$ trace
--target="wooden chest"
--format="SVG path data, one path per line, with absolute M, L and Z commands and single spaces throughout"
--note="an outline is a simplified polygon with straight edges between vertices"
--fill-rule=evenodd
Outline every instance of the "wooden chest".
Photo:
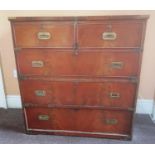
M 19 83 L 22 100 L 26 129 L 27 133 L 44 133 L 62 135 L 84 136 L 129 139 L 132 137 L 132 132 L 133 120 L 139 80 L 141 62 L 145 32 L 148 16 L 100 16 L 98 17 L 24 17 L 10 18 L 12 30 Z

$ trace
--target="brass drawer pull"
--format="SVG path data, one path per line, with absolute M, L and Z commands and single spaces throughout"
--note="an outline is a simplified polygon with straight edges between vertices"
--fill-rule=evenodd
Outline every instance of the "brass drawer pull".
M 109 125 L 114 125 L 118 123 L 118 120 L 116 119 L 106 119 L 106 124 Z
M 38 32 L 38 34 L 37 35 L 39 40 L 49 40 L 51 38 L 51 34 L 48 32 Z
M 122 62 L 112 62 L 111 64 L 111 68 L 114 69 L 122 69 L 124 65 L 124 63 Z
M 50 117 L 48 116 L 50 115 L 38 115 L 38 120 L 43 121 L 48 121 Z
M 110 94 L 110 98 L 120 98 L 120 93 L 112 92 Z
M 44 90 L 35 90 L 35 95 L 38 96 L 46 96 L 46 91 Z
M 115 40 L 117 38 L 117 34 L 114 32 L 104 32 L 102 35 L 102 39 L 105 40 L 109 40 L 110 41 L 111 40 Z
M 40 68 L 44 66 L 44 62 L 42 61 L 32 61 L 32 67 Z

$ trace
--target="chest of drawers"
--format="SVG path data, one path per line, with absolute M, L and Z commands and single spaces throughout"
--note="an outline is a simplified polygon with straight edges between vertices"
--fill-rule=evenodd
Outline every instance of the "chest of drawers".
M 42 133 L 62 135 L 87 136 L 96 137 L 131 139 L 134 113 L 140 72 L 141 61 L 143 49 L 143 44 L 145 35 L 146 23 L 148 16 L 101 16 L 99 17 L 24 17 L 10 18 L 14 44 L 14 48 L 17 67 L 19 84 L 21 95 L 26 129 L 27 133 Z

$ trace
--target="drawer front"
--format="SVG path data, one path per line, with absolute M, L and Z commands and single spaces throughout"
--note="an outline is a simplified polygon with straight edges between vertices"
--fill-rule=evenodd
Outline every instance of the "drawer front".
M 109 108 L 125 108 L 123 109 L 133 108 L 134 106 L 135 95 L 136 89 L 136 85 L 132 83 L 111 82 L 104 82 L 102 83 L 81 83 L 76 86 L 76 90 L 75 103 L 79 105 L 84 105 L 99 106 L 103 106 Z M 124 91 L 124 90 L 128 90 L 129 91 Z
M 40 49 L 40 50 L 33 49 L 29 50 L 24 49 L 16 53 L 16 55 L 17 61 L 20 74 L 34 76 L 32 75 L 39 76 L 89 76 L 93 77 L 108 76 L 137 76 L 139 72 L 138 71 L 139 67 L 140 55 L 142 53 L 136 52 L 125 52 L 127 51 L 122 52 L 106 51 L 106 50 L 102 52 L 100 51 L 79 51 L 78 55 L 76 55 L 71 51 L 65 51 L 67 50 L 61 51 Z
M 24 103 L 31 103 L 37 105 L 47 106 L 47 104 L 51 106 L 69 106 L 67 105 L 74 106 L 101 106 L 113 108 L 113 107 L 118 108 L 123 108 L 125 109 L 134 107 L 135 94 L 136 90 L 136 86 L 134 83 L 124 82 L 70 82 L 53 82 L 37 80 L 24 80 L 20 81 L 20 86 L 22 98 Z M 128 91 L 123 91 L 126 90 Z
M 138 21 L 132 22 L 134 21 L 117 21 L 115 22 L 104 22 L 84 23 L 86 22 L 80 23 L 78 25 L 78 39 L 79 47 L 82 48 L 87 48 L 92 47 L 97 48 L 104 48 L 123 47 L 141 47 L 141 42 L 143 30 L 143 23 Z
M 69 104 L 67 105 L 72 105 L 74 102 L 74 94 L 73 90 L 74 88 L 73 83 L 69 82 L 52 82 L 37 80 L 23 80 L 25 81 L 20 81 L 20 86 L 22 98 L 24 103 L 31 103 L 39 105 L 44 105 L 44 106 L 48 104 L 55 105 L 55 104 L 60 105 Z
M 128 135 L 130 135 L 132 117 L 132 113 L 127 111 L 116 111 L 100 110 L 80 109 L 76 110 L 72 109 L 67 109 L 55 108 L 51 109 L 41 108 L 28 108 L 24 110 L 26 115 L 27 121 L 27 127 L 30 131 L 32 128 L 35 132 L 35 129 L 43 131 L 44 130 L 50 130 L 54 132 L 57 130 L 59 130 L 63 132 L 68 131 L 75 131 L 88 132 L 109 133 Z
M 73 47 L 74 39 L 74 24 L 70 22 L 47 22 L 16 22 L 18 23 L 14 23 L 13 29 L 14 33 L 14 38 L 16 47 L 60 47 L 69 48 Z

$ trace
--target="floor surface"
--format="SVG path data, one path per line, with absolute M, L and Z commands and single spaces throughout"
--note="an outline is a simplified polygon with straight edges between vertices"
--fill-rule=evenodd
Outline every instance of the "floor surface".
M 7 144 L 7 143 L 11 144 L 15 143 L 16 144 L 24 144 L 22 143 L 29 144 L 34 144 L 32 143 L 39 144 L 108 144 L 137 143 L 155 143 L 155 123 L 154 125 L 148 115 L 136 115 L 134 123 L 133 137 L 132 141 L 124 141 L 107 139 L 99 138 L 94 138 L 74 137 L 68 136 L 40 135 L 28 135 L 24 133 L 24 129 L 23 118 L 21 110 L 17 109 L 12 109 L 6 110 L 0 109 L 0 143 L 3 144 Z

